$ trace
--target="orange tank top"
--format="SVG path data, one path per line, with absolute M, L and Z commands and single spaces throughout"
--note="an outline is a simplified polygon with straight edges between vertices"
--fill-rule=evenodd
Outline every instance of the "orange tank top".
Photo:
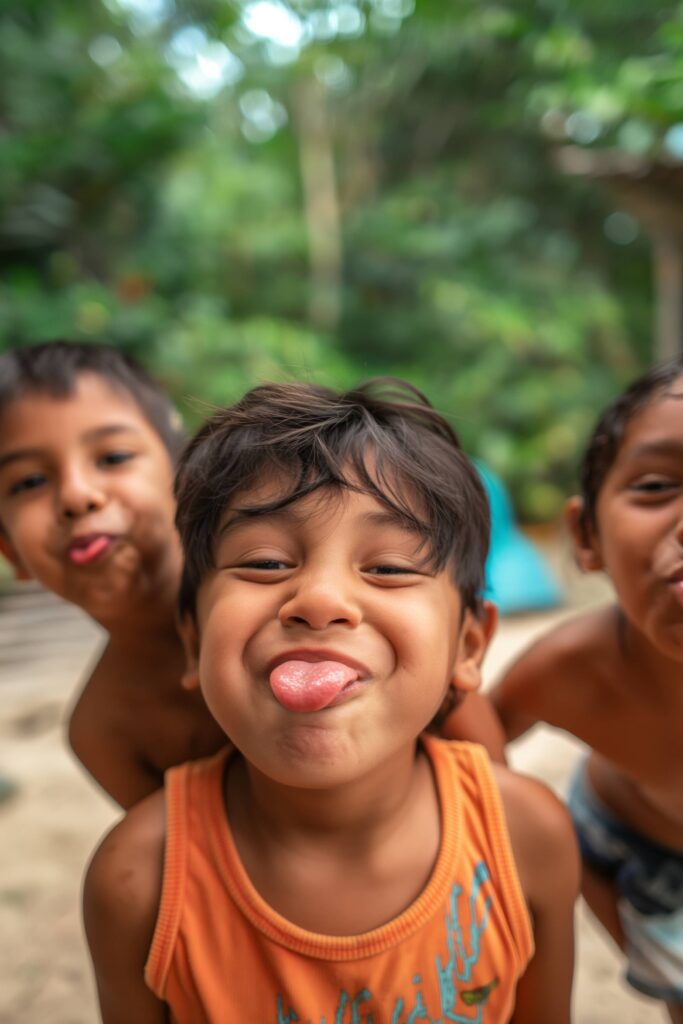
M 516 985 L 533 953 L 533 936 L 510 845 L 499 795 L 485 751 L 476 744 L 424 739 L 437 784 L 442 820 L 441 845 L 432 874 L 422 894 L 399 916 L 372 931 L 353 936 L 332 936 L 310 932 L 286 920 L 267 905 L 252 885 L 239 859 L 225 814 L 222 794 L 227 752 L 167 771 L 167 838 L 160 910 L 145 971 L 147 985 L 169 1005 L 173 1021 L 183 1024 L 295 1024 L 411 1024 L 418 1021 L 505 1024 L 513 1013 Z

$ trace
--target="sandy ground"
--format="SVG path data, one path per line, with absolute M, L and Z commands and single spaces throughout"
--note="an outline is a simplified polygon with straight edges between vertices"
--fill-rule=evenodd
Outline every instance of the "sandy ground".
M 78 613 L 31 591 L 15 599 L 0 601 L 0 771 L 16 780 L 18 792 L 0 804 L 0 1024 L 91 1024 L 99 1019 L 80 920 L 79 893 L 83 869 L 96 840 L 117 816 L 116 807 L 87 780 L 66 749 L 63 724 L 70 704 L 103 639 Z M 635 994 L 621 981 L 619 960 L 582 905 L 580 909 L 574 1021 L 578 1024 L 660 1024 L 669 1019 L 656 1004 Z M 569 773 L 581 751 L 577 742 L 540 727 L 513 748 L 511 758 L 515 767 L 541 777 L 562 793 Z M 492 678 L 514 654 L 566 612 L 504 620 L 488 658 L 488 678 Z

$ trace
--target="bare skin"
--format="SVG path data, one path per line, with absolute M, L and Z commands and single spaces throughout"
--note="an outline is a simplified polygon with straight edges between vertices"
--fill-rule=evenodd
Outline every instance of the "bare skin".
M 680 665 L 662 664 L 658 677 L 644 665 L 633 650 L 631 658 L 623 646 L 624 627 L 619 609 L 613 606 L 562 625 L 520 657 L 493 692 L 493 699 L 510 741 L 540 720 L 575 735 L 592 748 L 588 763 L 589 780 L 598 797 L 626 824 L 657 842 L 675 849 L 683 849 L 683 761 L 672 756 L 672 751 L 683 749 L 683 691 Z M 617 892 L 610 882 L 587 865 L 583 867 L 582 893 L 591 909 L 618 947 L 624 950 L 624 935 L 617 909 Z M 667 1006 L 672 1022 L 679 1024 L 683 1019 L 681 1007 Z
M 501 764 L 506 764 L 505 748 L 506 737 L 499 717 L 496 713 L 487 694 L 473 693 L 466 695 L 448 715 L 437 730 L 438 734 L 447 739 L 463 739 L 482 744 L 486 749 L 491 759 Z
M 683 852 L 683 659 L 683 391 L 680 381 L 632 418 L 598 496 L 595 524 L 587 532 L 581 528 L 581 498 L 572 498 L 567 507 L 567 520 L 574 539 L 577 562 L 586 571 L 605 571 L 613 581 L 619 603 L 561 625 L 522 654 L 494 690 L 491 697 L 510 741 L 541 720 L 573 734 L 591 747 L 588 765 L 589 780 L 597 796 L 627 825 L 657 843 Z M 623 948 L 624 939 L 617 910 L 617 892 L 605 878 L 585 867 L 583 890 L 587 901 L 612 938 Z M 673 1021 L 681 1020 L 681 1006 L 668 1008 Z
M 213 753 L 226 743 L 225 736 L 209 713 L 201 694 L 183 689 L 180 682 L 185 657 L 175 628 L 157 633 L 145 629 L 138 639 L 129 632 L 111 634 L 107 647 L 84 687 L 71 714 L 69 726 L 69 740 L 73 751 L 93 778 L 124 809 L 163 786 L 164 773 L 169 767 Z
M 516 738 L 540 720 L 570 733 L 590 746 L 589 776 L 597 795 L 626 823 L 661 844 L 683 849 L 683 760 L 672 758 L 672 751 L 683 749 L 683 689 L 680 665 L 664 659 L 657 666 L 632 644 L 624 646 L 624 624 L 618 607 L 612 606 L 562 624 L 520 657 L 493 692 L 493 699 L 509 740 Z
M 438 709 L 453 682 L 472 693 L 480 683 L 480 665 L 496 617 L 461 616 L 459 595 L 447 571 L 433 574 L 415 568 L 416 540 L 405 527 L 372 525 L 382 507 L 366 496 L 353 494 L 339 511 L 327 501 L 319 514 L 313 497 L 300 502 L 302 511 L 260 517 L 223 532 L 217 547 L 217 568 L 200 586 L 197 623 L 188 620 L 183 628 L 190 659 L 186 683 L 199 678 L 208 703 L 241 752 L 230 761 L 225 788 L 225 809 L 239 855 L 253 884 L 271 907 L 297 925 L 325 934 L 359 934 L 389 922 L 409 906 L 426 886 L 440 847 L 441 813 L 433 774 L 415 738 Z M 159 1024 L 168 1010 L 145 986 L 143 972 L 158 911 L 165 837 L 163 797 L 157 793 L 132 810 L 103 842 L 89 869 L 84 892 L 84 915 L 105 1024 Z M 521 885 L 533 919 L 537 951 L 518 985 L 514 1024 L 568 1024 L 573 962 L 573 908 L 579 885 L 578 857 L 571 824 L 564 808 L 540 783 L 517 776 L 501 766 L 496 769 Z M 366 666 L 370 685 L 359 687 L 316 728 L 305 719 L 285 712 L 271 692 L 267 665 L 301 647 L 333 650 L 341 658 L 350 652 Z M 374 574 L 387 558 L 392 574 Z M 225 622 L 233 625 L 229 647 L 225 641 Z

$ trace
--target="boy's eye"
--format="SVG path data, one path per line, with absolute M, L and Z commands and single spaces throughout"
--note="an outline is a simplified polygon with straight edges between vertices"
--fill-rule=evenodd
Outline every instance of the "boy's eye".
M 416 570 L 410 567 L 393 565 L 376 565 L 365 570 L 367 574 L 371 575 L 386 576 L 398 576 L 415 574 Z
M 113 466 L 121 464 L 134 458 L 134 453 L 122 451 L 111 451 L 113 452 L 108 452 L 98 458 L 98 464 L 105 466 Z
M 46 482 L 45 474 L 35 473 L 22 478 L 10 486 L 9 494 L 13 496 L 25 491 L 29 491 L 39 487 Z
M 259 559 L 239 564 L 239 568 L 244 569 L 248 569 L 264 571 L 279 571 L 288 569 L 290 567 L 285 563 L 276 559 Z

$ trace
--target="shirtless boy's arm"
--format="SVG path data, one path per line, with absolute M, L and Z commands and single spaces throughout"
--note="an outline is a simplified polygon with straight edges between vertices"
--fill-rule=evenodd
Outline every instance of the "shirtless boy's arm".
M 571 991 L 574 962 L 574 907 L 580 888 L 580 861 L 573 827 L 567 811 L 558 799 L 541 783 L 497 766 L 496 773 L 505 810 L 520 881 L 531 913 L 534 932 L 535 954 L 518 985 L 512 1024 L 569 1024 Z
M 131 741 L 129 725 L 131 712 L 120 721 L 117 712 L 117 693 L 113 691 L 101 661 L 89 679 L 71 715 L 68 730 L 69 743 L 74 754 L 92 777 L 122 808 L 127 809 L 163 785 L 163 776 L 150 765 L 145 764 Z
M 504 764 L 506 760 L 504 750 L 506 738 L 500 721 L 488 697 L 484 694 L 474 692 L 466 694 L 464 698 L 447 717 L 439 729 L 439 734 L 446 739 L 465 740 L 481 743 L 487 750 L 492 760 Z
M 103 1024 L 164 1024 L 168 1020 L 166 1004 L 157 999 L 144 982 L 144 967 L 150 947 L 159 906 L 162 880 L 164 840 L 164 794 L 160 791 L 140 803 L 108 834 L 94 855 L 86 875 L 83 899 L 85 929 L 94 967 Z

